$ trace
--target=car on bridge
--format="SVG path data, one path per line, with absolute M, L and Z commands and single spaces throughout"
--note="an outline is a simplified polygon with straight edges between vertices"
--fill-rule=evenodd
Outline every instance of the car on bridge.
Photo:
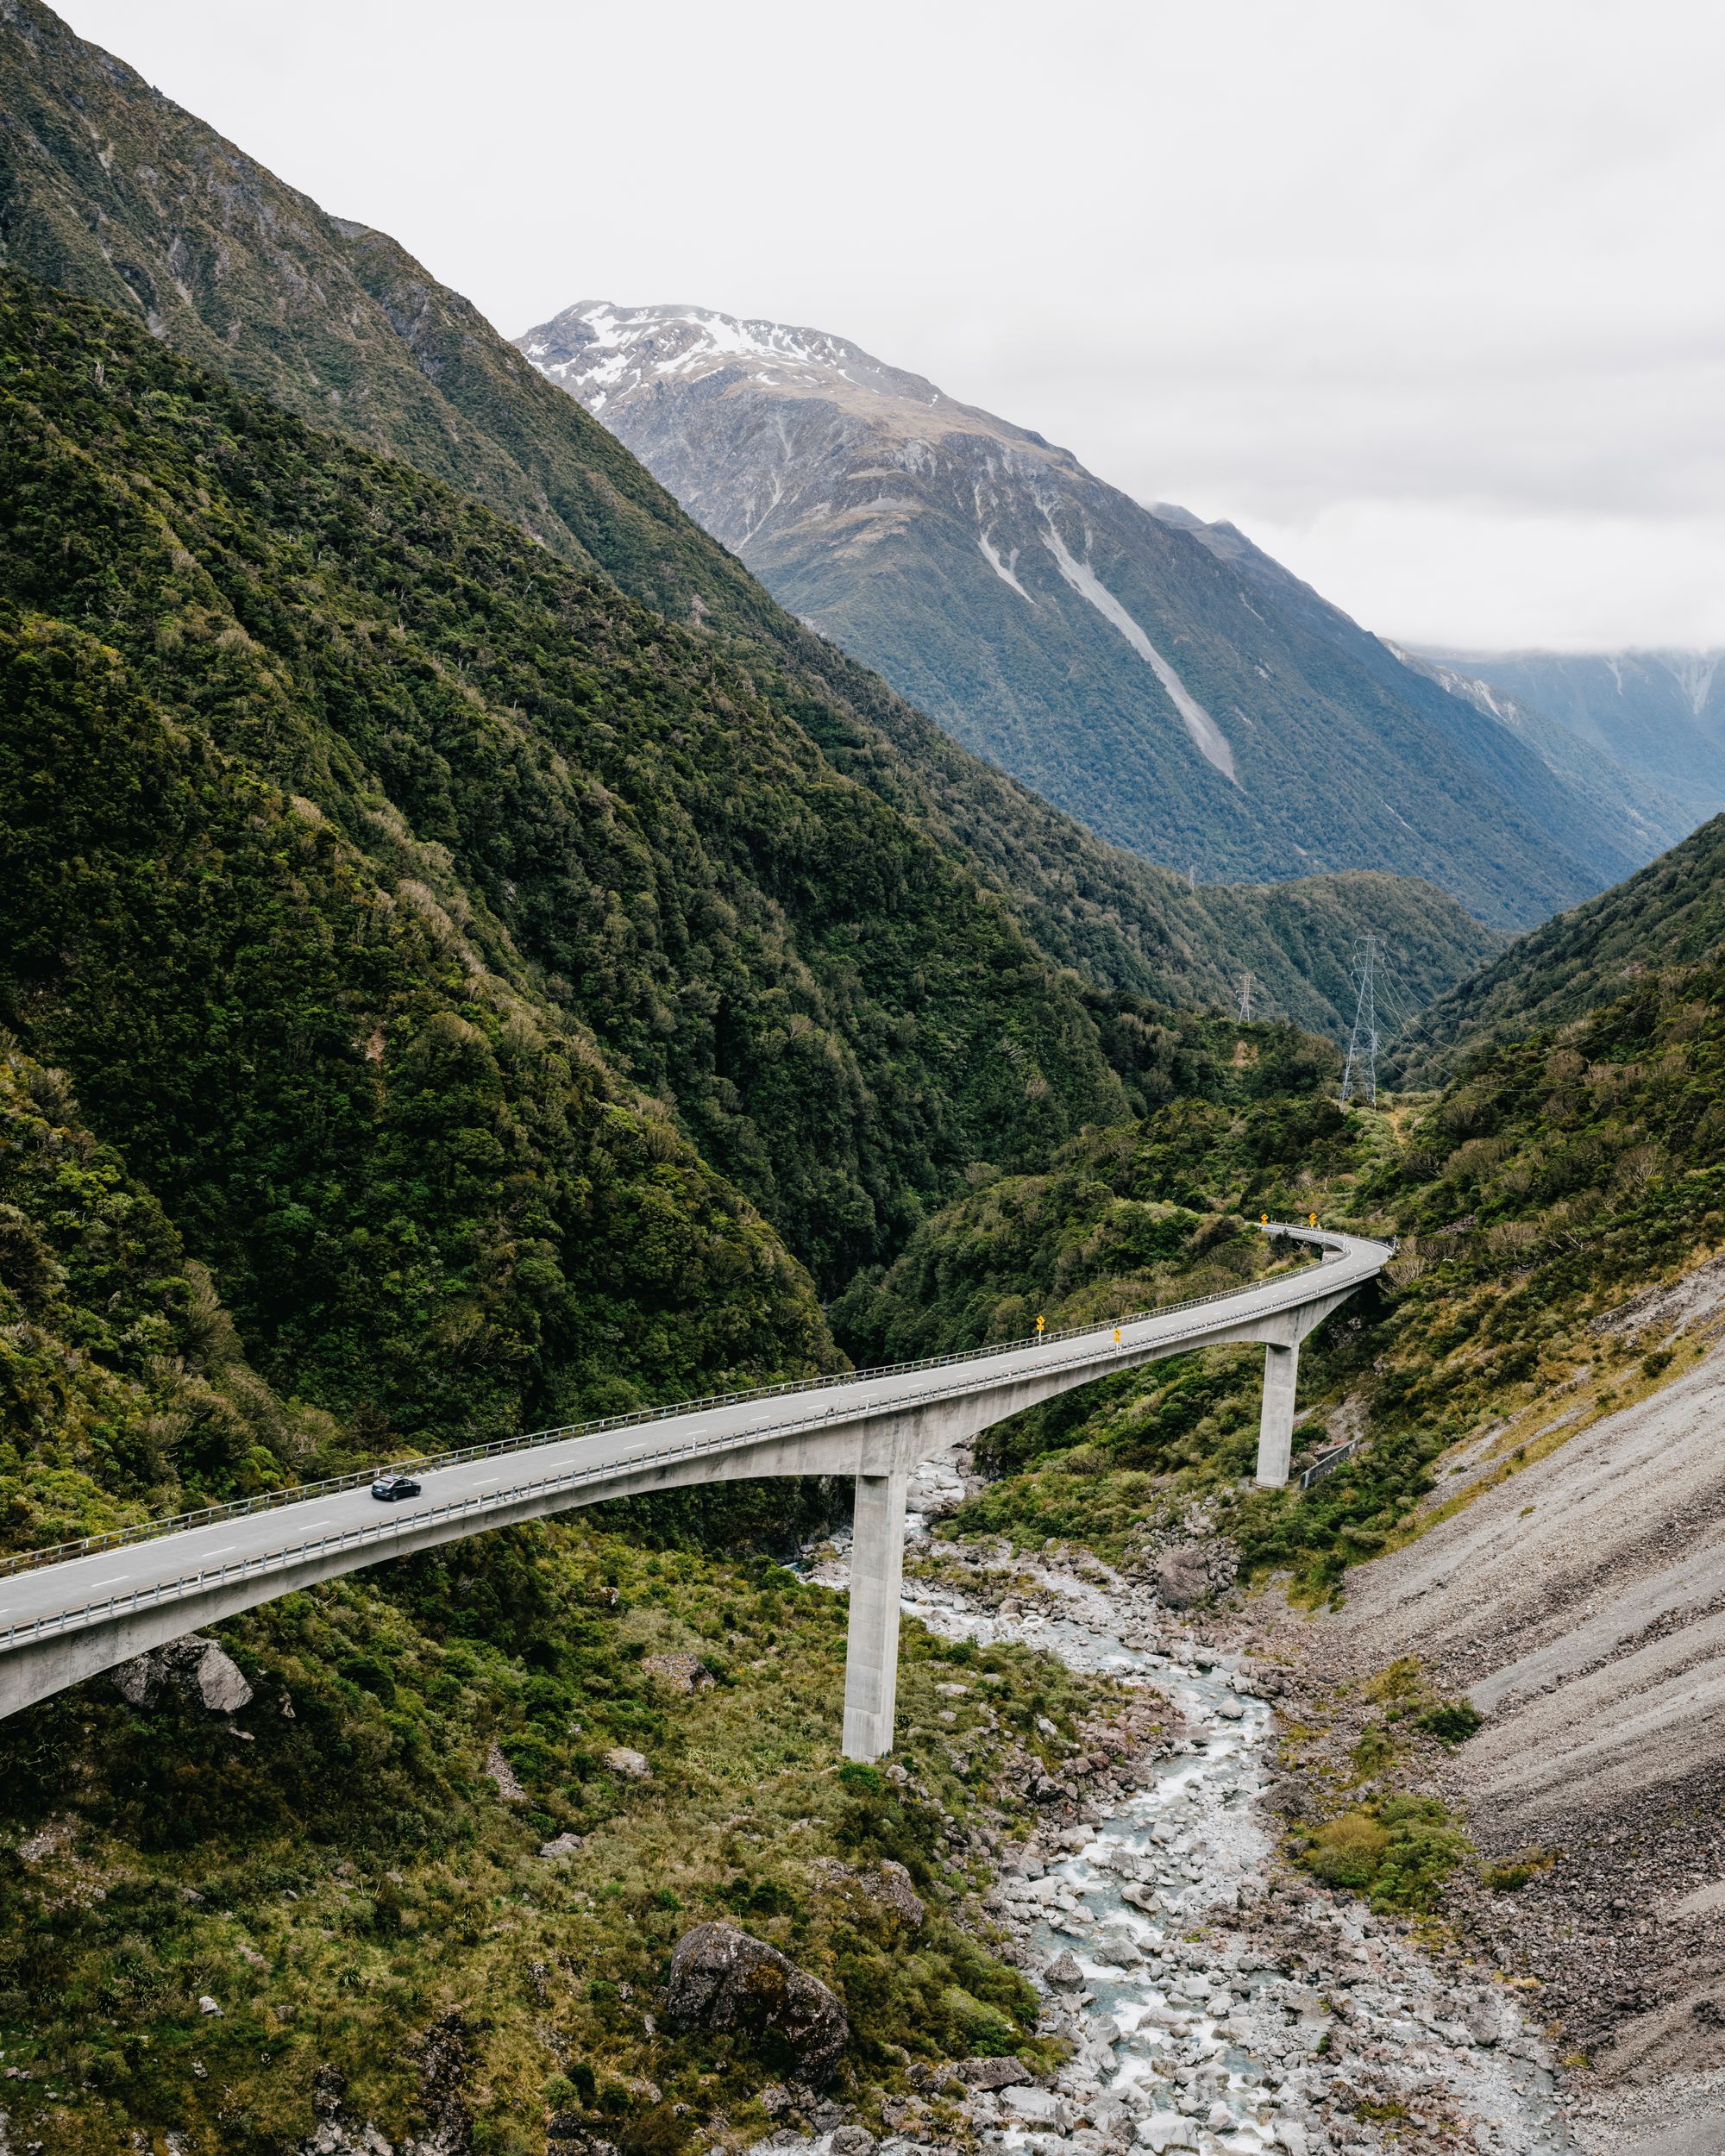
M 385 1473 L 379 1476 L 371 1484 L 371 1494 L 374 1499 L 383 1501 L 395 1501 L 416 1497 L 422 1494 L 422 1486 L 419 1482 L 405 1475 L 395 1473 Z

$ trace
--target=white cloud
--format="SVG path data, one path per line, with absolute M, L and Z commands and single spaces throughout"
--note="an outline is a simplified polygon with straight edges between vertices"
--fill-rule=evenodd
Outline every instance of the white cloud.
M 882 0 L 859 12 L 787 0 L 661 0 L 652 9 L 558 0 L 66 0 L 68 17 L 333 210 L 384 226 L 512 332 L 580 297 L 689 301 L 834 329 L 1062 442 L 1127 489 L 1274 533 L 1331 596 L 1392 635 L 1496 640 L 1700 641 L 1720 639 L 1717 523 L 1725 479 L 1725 135 L 1716 121 L 1725 16 L 1698 0 L 1350 0 L 1074 1 Z
M 1725 648 L 1725 514 L 1655 520 L 1582 514 L 1528 514 L 1496 506 L 1355 499 L 1334 504 L 1304 523 L 1259 521 L 1250 527 L 1252 538 L 1316 588 L 1342 603 L 1364 624 L 1402 642 L 1484 650 L 1525 649 L 1577 650 L 1680 647 Z

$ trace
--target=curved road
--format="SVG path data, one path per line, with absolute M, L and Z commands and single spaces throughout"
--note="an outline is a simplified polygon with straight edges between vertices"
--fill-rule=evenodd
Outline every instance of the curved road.
M 1320 1246 L 1324 1260 L 1252 1286 L 1073 1335 L 732 1399 L 623 1426 L 547 1433 L 526 1444 L 414 1470 L 424 1486 L 420 1498 L 385 1507 L 363 1487 L 320 1492 L 0 1576 L 0 1716 L 185 1632 L 330 1577 L 454 1539 L 623 1495 L 704 1481 L 812 1473 L 855 1473 L 860 1507 L 868 1487 L 895 1485 L 900 1534 L 905 1471 L 917 1460 L 1044 1398 L 1117 1370 L 1219 1340 L 1258 1340 L 1269 1348 L 1260 1482 L 1285 1481 L 1298 1340 L 1332 1308 L 1380 1270 L 1392 1246 L 1333 1232 L 1270 1223 L 1270 1231 Z M 893 1656 L 895 1666 L 896 1560 L 884 1557 L 891 1570 Z M 853 1662 L 856 1653 L 856 1592 L 853 1591 Z

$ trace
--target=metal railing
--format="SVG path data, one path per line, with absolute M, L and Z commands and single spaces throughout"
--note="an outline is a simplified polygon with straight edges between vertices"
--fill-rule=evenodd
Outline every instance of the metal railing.
M 575 1440 L 722 1408 L 915 1375 L 1085 1338 L 1226 1301 L 1281 1284 L 1272 1281 L 1175 1300 L 1121 1317 L 1111 1326 L 1076 1326 L 983 1347 L 858 1371 L 837 1372 L 811 1380 L 793 1380 L 533 1432 L 433 1456 L 403 1459 L 392 1466 L 427 1473 L 549 1445 Z M 1 1578 L 367 1486 L 385 1470 L 373 1468 L 150 1520 L 91 1537 L 16 1554 L 0 1561 Z M 763 1437 L 806 1427 L 826 1418 L 809 1418 L 807 1422 L 775 1425 L 768 1430 L 737 1431 L 642 1457 L 580 1470 L 580 1476 L 608 1476 L 655 1460 L 731 1449 Z M 1347 1239 L 1333 1232 L 1272 1222 L 1258 1224 L 1264 1231 L 1345 1251 Z M 351 1536 L 372 1542 L 440 1514 L 436 1507 L 375 1528 L 352 1531 Z M 864 1412 L 894 1409 L 949 1395 L 955 1388 L 940 1389 L 865 1405 Z M 495 1507 L 529 1487 L 462 1502 L 462 1508 Z M 1134 1349 L 1121 1342 L 1117 1358 L 1126 1359 Z M 13 1643 L 10 1628 L 0 1636 L 0 1649 Z

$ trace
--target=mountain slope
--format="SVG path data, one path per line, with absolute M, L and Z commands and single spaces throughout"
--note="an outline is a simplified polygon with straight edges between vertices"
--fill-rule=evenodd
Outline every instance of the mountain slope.
M 1402 655 L 1408 665 L 1428 673 L 1445 689 L 1496 718 L 1529 746 L 1563 782 L 1603 812 L 1617 814 L 1634 845 L 1655 855 L 1680 842 L 1710 810 L 1704 797 L 1667 791 L 1570 728 L 1474 674 L 1468 673 L 1441 659 L 1408 652 Z
M 1625 883 L 1540 926 L 1436 1000 L 1392 1046 L 1388 1068 L 1407 1086 L 1440 1082 L 1477 1052 L 1577 1018 L 1670 969 L 1711 962 L 1725 945 L 1725 817 L 1716 818 Z
M 1598 828 L 1609 831 L 1628 862 L 1637 866 L 1684 837 L 1709 807 L 1692 812 L 1684 801 L 1647 778 L 1638 762 L 1621 761 L 1603 740 L 1592 742 L 1527 705 L 1492 690 L 1482 679 L 1429 655 L 1405 651 L 1370 634 L 1226 521 L 1207 523 L 1174 505 L 1157 504 L 1157 518 L 1188 531 L 1217 557 L 1236 567 L 1276 613 L 1320 636 L 1404 699 L 1416 703 L 1441 730 L 1452 717 L 1433 687 L 1467 704 L 1533 752 L 1563 789 L 1587 804 Z M 1505 763 L 1501 774 L 1506 787 L 1515 790 L 1515 766 Z
M 1055 974 L 996 898 L 906 818 L 825 763 L 812 743 L 707 645 L 536 548 L 514 528 L 406 468 L 353 450 L 195 371 L 111 316 L 7 279 L 0 591 L 112 646 L 166 711 L 323 818 L 488 968 L 597 1034 L 615 1066 L 659 1094 L 710 1162 L 747 1189 L 829 1282 L 894 1241 L 924 1201 L 978 1154 L 1032 1155 L 1123 1099 L 1071 976 Z M 129 1055 L 116 1043 L 104 1107 L 117 1132 L 139 1113 Z M 20 868 L 14 930 L 54 890 L 52 844 L 33 875 Z M 138 1164 L 173 1200 L 156 1158 Z
M 1430 652 L 1421 655 L 1521 703 L 1676 800 L 1692 826 L 1725 807 L 1725 676 L 1717 651 L 1640 650 L 1600 654 Z
M 1427 876 L 1490 922 L 1522 925 L 1635 865 L 1615 832 L 1503 729 L 1405 669 L 1371 638 L 1370 664 L 1296 619 L 1263 609 L 1249 579 L 1189 532 L 1145 511 L 1034 434 L 964 404 L 837 337 L 694 310 L 580 304 L 517 340 L 530 359 L 612 427 L 703 523 L 744 558 L 785 604 L 869 663 L 967 744 L 1029 782 L 1105 837 L 1211 880 L 1368 867 Z
M 384 235 L 328 214 L 150 87 L 121 61 L 77 38 L 40 0 L 0 0 L 0 260 L 129 315 L 172 348 L 308 420 L 411 464 L 479 498 L 578 567 L 597 562 L 617 583 L 723 652 L 766 704 L 817 742 L 826 761 L 918 822 L 938 843 L 968 851 L 973 871 L 1006 893 L 1045 952 L 1103 987 L 1139 995 L 1206 1000 L 1221 996 L 1243 961 L 1182 880 L 1103 843 L 1035 794 L 962 749 L 865 669 L 784 611 L 737 560 L 687 516 L 610 432 L 544 380 L 476 312 Z M 1337 936 L 1319 971 L 1341 980 L 1359 926 L 1401 927 L 1433 986 L 1488 954 L 1454 906 L 1436 908 L 1422 886 L 1403 886 L 1391 922 L 1355 920 L 1356 893 L 1320 883 L 1310 912 Z M 1345 1020 L 1317 992 L 1305 953 L 1284 962 L 1271 936 L 1257 937 L 1251 959 L 1265 1009 L 1334 1031 Z

